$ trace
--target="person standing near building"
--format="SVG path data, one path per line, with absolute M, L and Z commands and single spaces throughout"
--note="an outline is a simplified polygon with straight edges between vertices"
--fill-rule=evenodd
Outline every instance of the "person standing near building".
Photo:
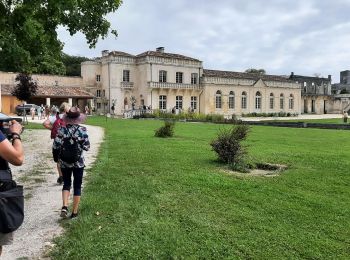
M 4 134 L 0 130 L 0 171 L 6 171 L 11 172 L 10 170 L 9 163 L 13 165 L 18 166 L 22 165 L 24 160 L 24 153 L 20 136 L 20 134 L 22 131 L 22 126 L 17 121 L 13 120 L 9 128 L 9 131 L 12 135 L 12 145 L 9 141 Z M 0 233 L 0 257 L 2 253 L 3 246 L 11 244 L 13 240 L 13 232 L 9 233 Z M 9 181 L 2 178 L 0 174 L 0 188 L 6 187 L 6 186 Z
M 60 128 L 56 137 L 54 140 L 53 148 L 54 158 L 58 161 L 62 171 L 64 184 L 63 183 L 62 196 L 63 203 L 60 216 L 63 218 L 68 218 L 68 203 L 72 181 L 71 179 L 73 174 L 73 209 L 70 218 L 74 218 L 78 216 L 78 211 L 81 195 L 81 188 L 85 163 L 83 152 L 89 150 L 90 144 L 86 128 L 79 125 L 81 123 L 85 121 L 86 117 L 77 107 L 71 107 L 67 113 L 63 116 L 63 120 L 65 123 L 65 127 Z
M 347 111 L 343 111 L 343 122 L 346 123 L 347 123 L 348 118 L 348 114 Z
M 33 121 L 35 118 L 35 110 L 36 110 L 33 104 L 31 108 L 30 109 L 30 113 Z

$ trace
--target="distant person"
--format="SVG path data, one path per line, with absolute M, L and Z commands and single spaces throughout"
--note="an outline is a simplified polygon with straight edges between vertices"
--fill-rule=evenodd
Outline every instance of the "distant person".
M 54 140 L 53 149 L 54 155 L 56 154 L 55 158 L 59 163 L 62 171 L 64 184 L 63 183 L 62 196 L 63 203 L 60 215 L 63 219 L 68 217 L 68 203 L 72 182 L 71 178 L 73 174 L 73 206 L 70 218 L 74 218 L 78 216 L 78 211 L 81 195 L 81 188 L 85 164 L 84 161 L 84 155 L 83 151 L 89 151 L 90 145 L 86 127 L 78 125 L 86 120 L 86 115 L 82 114 L 78 107 L 71 107 L 62 118 L 65 123 L 64 127 L 59 128 L 56 138 Z
M 47 105 L 45 105 L 44 114 L 45 112 L 44 117 L 45 115 L 45 119 L 48 119 L 50 114 L 50 107 Z
M 40 109 L 42 109 L 39 105 L 36 110 L 37 112 L 38 121 L 39 120 L 43 119 L 42 118 L 42 110 Z
M 16 184 L 12 180 L 12 176 L 10 168 L 9 163 L 13 165 L 18 166 L 22 165 L 24 158 L 24 154 L 20 135 L 22 131 L 22 126 L 17 122 L 13 120 L 9 128 L 9 131 L 12 135 L 12 144 L 6 137 L 1 130 L 0 133 L 0 193 L 0 199 L 5 199 L 1 197 L 1 193 L 13 189 Z M 13 238 L 13 232 L 9 233 L 0 233 L 0 257 L 2 253 L 3 246 L 12 244 Z
M 36 110 L 33 104 L 31 108 L 30 109 L 30 113 L 33 121 L 35 118 L 35 110 Z
M 346 123 L 347 123 L 348 118 L 348 114 L 347 111 L 343 111 L 343 122 Z
M 89 115 L 89 108 L 86 104 L 85 109 L 85 114 L 88 115 Z

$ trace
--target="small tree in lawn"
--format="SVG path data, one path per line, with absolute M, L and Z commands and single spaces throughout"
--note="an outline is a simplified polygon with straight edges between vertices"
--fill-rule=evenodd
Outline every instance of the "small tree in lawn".
M 25 73 L 21 73 L 17 75 L 15 79 L 18 83 L 15 87 L 11 93 L 14 96 L 19 100 L 24 101 L 28 101 L 31 97 L 36 95 L 37 89 L 37 83 L 32 81 L 32 79 L 30 75 Z M 24 102 L 23 104 L 23 117 L 24 115 L 23 121 L 26 121 L 26 114 L 24 106 Z

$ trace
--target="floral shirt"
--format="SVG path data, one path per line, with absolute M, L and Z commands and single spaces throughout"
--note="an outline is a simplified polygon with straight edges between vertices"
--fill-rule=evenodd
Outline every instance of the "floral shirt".
M 82 153 L 80 159 L 76 162 L 71 164 L 63 161 L 59 158 L 59 163 L 61 168 L 81 168 L 85 167 L 84 158 L 83 151 L 88 151 L 90 147 L 90 142 L 88 136 L 86 127 L 85 127 L 78 125 L 72 125 L 68 124 L 68 125 L 64 127 L 60 127 L 58 130 L 56 138 L 54 140 L 53 145 L 53 149 L 58 151 L 61 147 L 63 143 L 63 139 L 70 136 L 74 135 L 77 139 L 79 144 L 79 148 Z

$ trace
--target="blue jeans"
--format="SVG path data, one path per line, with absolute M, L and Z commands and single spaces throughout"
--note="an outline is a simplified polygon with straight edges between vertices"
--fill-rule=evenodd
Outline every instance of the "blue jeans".
M 63 188 L 63 192 L 65 190 L 70 191 L 71 187 L 71 182 L 72 184 L 71 178 L 73 173 L 73 184 L 74 196 L 81 196 L 81 190 L 82 180 L 83 176 L 84 168 L 61 168 L 63 177 L 63 183 L 64 181 Z

